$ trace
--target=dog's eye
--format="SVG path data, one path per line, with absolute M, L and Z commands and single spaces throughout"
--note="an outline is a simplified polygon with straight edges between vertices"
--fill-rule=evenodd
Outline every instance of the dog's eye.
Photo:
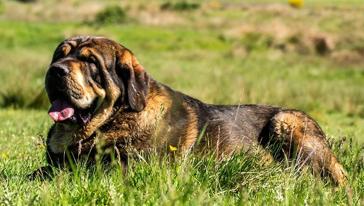
M 91 74 L 93 74 L 97 73 L 97 68 L 95 64 L 93 63 L 89 63 L 90 70 Z
M 101 84 L 101 79 L 99 73 L 99 71 L 97 67 L 94 63 L 89 63 L 90 73 L 91 74 L 91 78 L 99 84 Z
M 96 60 L 95 57 L 91 56 L 86 56 L 88 57 L 81 55 L 77 58 L 79 58 L 79 60 L 90 63 L 96 64 Z
M 93 56 L 91 56 L 88 58 L 89 62 L 94 63 L 96 63 L 96 58 Z

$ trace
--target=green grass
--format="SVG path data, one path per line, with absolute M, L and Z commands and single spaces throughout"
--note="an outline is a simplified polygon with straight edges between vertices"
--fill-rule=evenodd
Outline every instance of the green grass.
M 364 91 L 361 86 L 364 79 L 364 72 L 358 65 L 336 65 L 321 57 L 287 54 L 273 58 L 275 51 L 264 49 L 257 49 L 250 52 L 247 57 L 241 58 L 232 54 L 235 42 L 221 39 L 219 32 L 206 29 L 197 32 L 193 29 L 183 28 L 164 28 L 136 25 L 106 26 L 102 29 L 76 24 L 38 24 L 12 22 L 12 27 L 1 33 L 0 37 L 6 42 L 18 42 L 14 44 L 6 44 L 0 45 L 0 67 L 0 81 L 5 82 L 5 86 L 1 88 L 0 92 L 4 106 L 12 105 L 5 99 L 16 95 L 21 100 L 15 102 L 15 106 L 28 106 L 43 87 L 44 75 L 53 50 L 64 37 L 60 35 L 48 36 L 60 30 L 73 32 L 69 35 L 84 34 L 90 34 L 107 36 L 116 40 L 131 48 L 152 76 L 156 79 L 186 93 L 199 98 L 207 102 L 222 103 L 259 103 L 272 104 L 302 109 L 309 112 L 313 111 L 336 112 L 362 117 L 364 116 Z M 43 41 L 38 40 L 33 41 L 35 35 L 44 36 Z M 9 22 L 0 22 L 1 27 L 11 27 Z M 241 46 L 248 43 L 240 42 Z M 209 83 L 215 81 L 214 85 Z
M 274 163 L 266 166 L 260 161 L 259 156 L 252 157 L 241 154 L 231 159 L 223 161 L 217 161 L 211 156 L 203 158 L 192 155 L 172 161 L 165 159 L 161 159 L 153 153 L 147 160 L 137 158 L 132 160 L 127 174 L 123 175 L 118 166 L 101 168 L 101 166 L 89 167 L 79 164 L 73 172 L 61 171 L 56 171 L 56 176 L 53 180 L 39 181 L 28 181 L 25 176 L 40 166 L 44 165 L 44 149 L 42 140 L 50 123 L 45 111 L 23 110 L 0 110 L 0 119 L 5 120 L 0 122 L 0 202 L 7 204 L 16 204 L 21 205 L 30 204 L 57 205 L 112 204 L 181 205 L 220 204 L 255 204 L 259 205 L 272 204 L 308 204 L 313 205 L 346 204 L 348 200 L 344 189 L 336 190 L 329 180 L 322 181 L 311 175 L 310 170 L 305 170 L 301 173 L 297 173 L 292 165 Z M 346 142 L 342 145 L 333 145 L 334 150 L 349 173 L 350 184 L 353 190 L 353 203 L 358 204 L 363 197 L 364 175 L 363 160 L 359 153 L 364 149 L 357 145 Z
M 257 156 L 252 158 L 242 154 L 221 162 L 215 160 L 213 156 L 202 158 L 191 155 L 187 158 L 171 161 L 166 158 L 161 160 L 155 153 L 148 160 L 132 159 L 128 174 L 123 176 L 118 166 L 86 168 L 83 164 L 76 165 L 75 172 L 57 171 L 55 179 L 44 181 L 28 181 L 25 176 L 45 163 L 44 139 L 51 122 L 45 113 L 49 105 L 43 89 L 44 77 L 54 49 L 63 39 L 75 35 L 101 35 L 116 40 L 132 50 L 153 78 L 174 88 L 209 103 L 227 104 L 248 103 L 270 104 L 303 110 L 318 120 L 330 139 L 334 151 L 349 173 L 349 181 L 352 188 L 354 205 L 363 205 L 364 191 L 364 93 L 364 60 L 360 53 L 364 48 L 361 42 L 364 38 L 363 26 L 360 0 L 306 1 L 304 8 L 299 10 L 265 4 L 285 1 L 262 0 L 258 1 L 247 1 L 241 6 L 237 0 L 236 6 L 217 9 L 205 9 L 209 2 L 200 1 L 201 8 L 185 12 L 169 12 L 183 19 L 182 23 L 158 24 L 145 23 L 138 13 L 132 13 L 143 1 L 122 5 L 126 12 L 128 21 L 121 24 L 97 25 L 81 19 L 71 22 L 52 14 L 39 13 L 29 4 L 21 4 L 10 1 L 2 1 L 0 19 L 0 204 L 17 205 L 35 204 L 46 205 L 124 204 L 133 205 L 229 205 L 233 204 L 248 205 L 305 205 L 346 205 L 348 200 L 344 189 L 337 189 L 327 180 L 322 181 L 312 175 L 308 169 L 298 174 L 292 163 L 264 165 Z M 293 49 L 285 51 L 277 49 L 277 45 L 296 46 L 287 44 L 287 38 L 303 39 L 305 33 L 311 32 L 336 39 L 336 45 L 329 55 L 320 56 L 314 52 L 300 53 Z M 20 11 L 29 11 L 28 19 L 14 15 L 8 12 L 7 8 L 16 8 Z M 276 26 L 287 28 L 291 35 L 281 40 L 275 34 L 286 30 L 274 30 Z M 350 58 L 343 61 L 335 59 L 334 52 L 349 52 Z M 48 0 L 45 4 L 50 12 L 60 7 L 50 7 L 52 0 Z M 71 2 L 76 9 L 82 4 L 76 0 Z M 160 5 L 165 1 L 153 1 L 151 5 Z M 142 11 L 154 10 L 143 4 Z M 358 54 L 360 59 L 349 59 Z M 304 46 L 310 44 L 302 40 Z

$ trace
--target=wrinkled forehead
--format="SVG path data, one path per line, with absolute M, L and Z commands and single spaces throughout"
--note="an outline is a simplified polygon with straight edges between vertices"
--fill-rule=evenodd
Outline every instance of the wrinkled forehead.
M 81 50 L 85 48 L 90 48 L 97 52 L 106 56 L 112 55 L 117 51 L 124 50 L 125 48 L 119 44 L 109 39 L 102 37 L 79 36 L 75 37 L 72 37 L 62 42 L 56 49 L 53 56 L 52 61 L 53 62 L 54 62 L 61 58 L 66 57 L 70 55 L 74 55 L 76 56 L 81 54 L 79 53 L 83 51 Z

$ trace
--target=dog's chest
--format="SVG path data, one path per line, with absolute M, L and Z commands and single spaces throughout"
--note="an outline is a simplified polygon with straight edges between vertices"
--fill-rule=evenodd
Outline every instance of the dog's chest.
M 69 145 L 73 143 L 73 139 L 74 133 L 78 127 L 64 124 L 55 124 L 51 129 L 48 136 L 47 142 L 47 146 L 51 151 L 52 152 L 58 154 L 58 153 L 62 153 L 66 150 Z
M 142 114 L 138 113 L 124 113 L 118 115 L 114 117 L 114 119 L 106 124 L 99 128 L 99 138 L 103 141 L 107 143 L 113 143 L 120 144 L 124 146 L 132 146 L 137 148 L 144 147 L 149 147 L 151 138 L 155 130 L 155 125 L 150 122 L 152 124 L 141 124 L 142 121 L 140 121 Z

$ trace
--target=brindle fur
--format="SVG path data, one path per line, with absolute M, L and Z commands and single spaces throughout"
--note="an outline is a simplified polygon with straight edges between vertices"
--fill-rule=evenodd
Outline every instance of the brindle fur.
M 346 176 L 343 168 L 329 148 L 325 135 L 319 126 L 312 118 L 300 111 L 261 105 L 245 105 L 227 106 L 206 104 L 198 100 L 174 90 L 154 80 L 147 74 L 131 52 L 124 47 L 112 41 L 103 38 L 83 37 L 75 37 L 67 40 L 60 45 L 56 51 L 51 65 L 62 63 L 72 53 L 78 52 L 82 54 L 84 58 L 93 58 L 102 63 L 98 77 L 104 80 L 103 88 L 93 88 L 102 100 L 101 106 L 93 115 L 93 119 L 83 127 L 75 126 L 73 132 L 69 130 L 62 130 L 61 123 L 56 123 L 49 131 L 47 143 L 47 159 L 49 164 L 55 166 L 63 166 L 70 156 L 76 159 L 86 155 L 90 161 L 94 161 L 99 148 L 116 150 L 119 160 L 126 164 L 128 155 L 133 151 L 144 151 L 155 150 L 162 153 L 167 152 L 169 146 L 177 147 L 177 153 L 184 154 L 192 151 L 197 152 L 213 151 L 218 157 L 225 157 L 240 151 L 249 152 L 258 148 L 264 148 L 268 152 L 270 143 L 278 143 L 282 145 L 280 156 L 291 159 L 296 158 L 298 163 L 312 166 L 314 173 L 319 174 L 328 173 L 336 183 L 342 185 L 346 184 Z M 51 100 L 55 98 L 53 94 L 53 84 L 46 84 L 48 94 Z M 86 79 L 90 78 L 89 72 L 82 71 Z M 87 89 L 91 90 L 94 85 L 90 84 Z M 85 91 L 81 90 L 78 94 L 82 95 Z M 76 64 L 66 65 L 70 67 Z M 77 69 L 82 70 L 78 65 Z

